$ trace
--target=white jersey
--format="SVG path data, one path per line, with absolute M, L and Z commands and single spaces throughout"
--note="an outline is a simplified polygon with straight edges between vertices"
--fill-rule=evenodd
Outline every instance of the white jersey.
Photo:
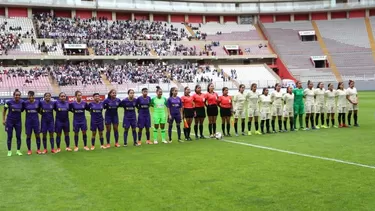
M 354 86 L 353 88 L 347 88 L 346 91 L 347 95 L 348 95 L 350 100 L 355 103 L 357 102 L 357 93 L 358 95 L 357 90 Z
M 314 101 L 315 101 L 314 99 L 315 95 L 313 87 L 312 89 L 310 89 L 306 88 L 304 91 L 305 101 L 305 105 L 314 105 Z
M 325 90 L 326 104 L 327 106 L 331 106 L 335 105 L 336 94 L 336 90 L 331 90 L 333 91 L 328 90 L 326 92 Z
M 237 94 L 233 96 L 233 106 L 234 110 L 244 110 L 244 106 L 246 101 L 246 95 L 247 94 L 243 93 L 238 92 Z
M 319 88 L 314 90 L 315 98 L 316 105 L 321 105 L 321 106 L 325 104 L 325 90 L 324 88 L 322 89 Z
M 285 95 L 284 93 L 283 99 L 285 103 L 285 107 L 288 108 L 293 108 L 294 104 L 294 94 L 292 93 L 293 94 L 286 93 Z
M 271 111 L 271 105 L 272 101 L 271 100 L 271 96 L 269 95 L 266 96 L 262 94 L 262 95 L 259 96 L 260 107 L 260 111 L 263 113 L 270 113 Z
M 345 90 L 338 89 L 336 92 L 337 100 L 337 106 L 340 107 L 346 107 L 347 103 L 347 99 L 346 98 L 347 94 Z
M 271 97 L 272 103 L 274 107 L 278 108 L 282 108 L 283 102 L 283 94 L 280 90 L 279 92 L 275 91 L 273 93 L 272 91 Z
M 251 108 L 256 108 L 258 107 L 258 103 L 259 95 L 257 92 L 250 91 L 248 94 L 247 92 L 246 99 L 248 103 L 248 107 Z

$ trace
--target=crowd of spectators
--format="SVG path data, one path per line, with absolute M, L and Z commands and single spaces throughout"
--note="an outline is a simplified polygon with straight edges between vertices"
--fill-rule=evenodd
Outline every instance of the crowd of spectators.
M 25 77 L 25 84 L 31 83 L 35 80 L 38 80 L 39 77 L 44 76 L 48 76 L 48 72 L 46 68 L 44 67 L 23 68 L 21 67 L 4 67 L 0 66 L 0 77 L 1 79 L 0 81 L 1 83 L 3 79 L 14 77 Z
M 48 13 L 35 14 L 34 17 L 38 24 L 38 36 L 41 38 L 62 38 L 83 37 L 87 39 L 97 39 L 101 40 L 105 39 L 114 40 L 165 40 L 169 39 L 179 41 L 188 37 L 185 28 L 177 28 L 172 25 L 162 22 L 151 22 L 143 20 L 120 20 L 112 21 L 101 17 L 97 18 L 95 17 L 88 19 L 81 19 L 80 17 L 70 18 L 56 17 L 52 14 Z
M 92 40 L 88 42 L 88 47 L 91 47 L 94 51 L 95 55 L 102 56 L 149 56 L 151 51 L 149 46 L 146 43 L 138 41 L 108 41 L 110 40 L 104 41 L 100 41 Z
M 8 51 L 16 48 L 21 44 L 21 40 L 17 35 L 9 33 L 1 33 L 0 36 L 0 55 L 8 55 Z
M 102 84 L 101 74 L 103 69 L 98 63 L 90 62 L 81 62 L 77 64 L 69 63 L 61 65 L 55 65 L 46 67 L 49 72 L 51 76 L 60 86 L 73 85 L 89 85 Z

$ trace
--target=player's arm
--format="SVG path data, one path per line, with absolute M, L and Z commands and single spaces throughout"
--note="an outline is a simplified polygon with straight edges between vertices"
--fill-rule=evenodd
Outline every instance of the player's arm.
M 40 114 L 44 113 L 43 112 L 42 102 L 40 100 L 38 103 L 38 113 Z
M 170 119 L 172 115 L 171 114 L 171 106 L 170 97 L 167 101 L 166 105 L 168 116 L 169 120 Z
M 232 103 L 231 101 L 232 107 L 232 111 L 233 113 L 233 108 L 235 108 L 237 101 L 237 95 L 234 95 L 233 98 Z
M 108 103 L 108 99 L 105 99 L 103 103 L 103 107 L 104 109 L 108 109 L 108 105 L 109 107 Z
M 155 98 L 152 98 L 150 102 L 150 105 L 148 106 L 154 107 L 154 102 Z
M 182 120 L 183 118 L 183 110 L 184 110 L 181 98 L 180 99 L 180 104 L 179 102 L 180 106 L 179 104 L 180 108 L 180 113 Z
M 350 98 L 349 91 L 348 90 L 344 91 L 346 92 L 346 98 L 351 104 L 355 104 Z
M 71 103 L 69 103 L 69 111 L 73 113 L 74 113 L 74 109 L 73 102 Z
M 9 107 L 8 102 L 6 102 L 3 110 L 3 124 L 5 127 L 6 123 L 6 118 L 8 107 Z

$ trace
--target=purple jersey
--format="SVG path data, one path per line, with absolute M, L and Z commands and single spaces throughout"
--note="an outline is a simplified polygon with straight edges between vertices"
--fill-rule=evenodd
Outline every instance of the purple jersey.
M 118 98 L 112 99 L 108 98 L 104 100 L 103 105 L 104 103 L 104 108 L 106 109 L 105 114 L 106 117 L 117 116 L 118 116 L 118 107 L 120 106 L 121 100 Z
M 26 114 L 26 124 L 30 124 L 35 123 L 39 125 L 39 113 L 38 115 L 39 109 L 39 102 L 35 100 L 33 101 L 35 102 L 31 102 L 28 100 L 23 102 L 23 110 L 25 110 Z
M 41 101 L 39 102 L 40 112 L 42 116 L 41 121 L 44 122 L 53 122 L 54 119 L 53 112 L 55 104 L 55 102 L 51 101 L 47 102 L 45 101 Z
M 75 102 L 70 103 L 70 111 L 73 112 L 73 124 L 85 124 L 86 122 L 85 110 L 89 107 L 88 106 L 86 102 L 82 101 L 79 104 L 77 101 L 73 101 Z
M 148 95 L 145 99 L 143 96 L 139 96 L 141 97 L 138 97 L 136 101 L 136 105 L 138 109 L 138 114 L 141 116 L 150 116 L 150 112 L 149 109 L 151 101 L 151 99 Z
M 97 102 L 92 102 L 90 103 L 89 103 L 88 107 L 90 111 L 91 117 L 91 124 L 98 124 L 103 123 L 104 120 L 102 112 L 104 108 L 104 106 L 103 102 L 95 103 Z
M 121 101 L 121 107 L 125 108 L 124 109 L 125 114 L 124 115 L 124 119 L 136 119 L 136 99 L 130 100 L 128 99 L 130 98 L 125 98 L 125 99 Z
M 5 109 L 8 109 L 7 119 L 7 123 L 9 122 L 18 123 L 16 122 L 21 122 L 21 114 L 23 111 L 23 102 L 24 101 L 20 100 L 17 102 L 13 100 L 9 100 L 11 101 L 6 102 L 5 107 Z
M 170 97 L 167 102 L 167 107 L 169 108 L 170 112 L 170 114 L 174 116 L 181 115 L 180 109 L 182 108 L 182 102 L 180 98 L 181 97 Z
M 65 101 L 63 102 L 59 100 L 55 102 L 54 110 L 56 111 L 56 123 L 57 121 L 64 122 L 68 122 L 69 120 L 69 103 Z

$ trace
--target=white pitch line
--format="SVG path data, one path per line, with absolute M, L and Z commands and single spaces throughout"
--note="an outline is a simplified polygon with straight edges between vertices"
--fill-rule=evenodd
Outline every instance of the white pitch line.
M 319 156 L 312 155 L 301 153 L 285 150 L 269 147 L 258 145 L 240 142 L 233 141 L 227 140 L 222 139 L 222 141 L 230 143 L 235 144 L 243 145 L 252 147 L 262 149 L 279 152 L 293 155 L 297 155 L 299 156 L 312 158 L 329 161 L 351 165 L 367 168 L 375 169 L 375 166 L 374 166 L 363 164 L 347 161 L 331 158 Z
M 259 145 L 252 144 L 248 143 L 234 141 L 223 139 L 220 140 L 229 143 L 247 146 L 255 148 L 273 151 L 299 156 L 306 157 L 323 160 L 329 161 L 346 164 L 349 165 L 357 166 L 366 168 L 375 169 L 375 166 L 368 165 L 359 163 L 331 158 L 313 155 L 296 152 L 285 150 L 275 148 Z M 190 133 L 193 135 L 196 135 L 192 133 Z M 172 131 L 176 132 L 175 130 Z

